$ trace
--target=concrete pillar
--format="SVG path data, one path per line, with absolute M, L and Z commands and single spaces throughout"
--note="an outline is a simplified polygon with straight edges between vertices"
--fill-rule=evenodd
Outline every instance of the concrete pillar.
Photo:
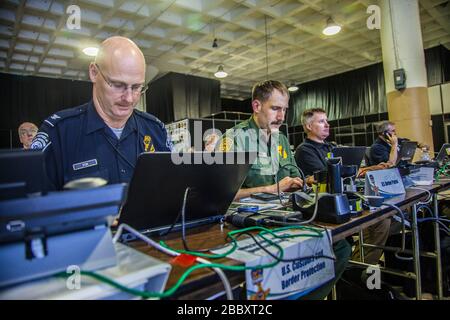
M 389 120 L 395 122 L 398 136 L 408 138 L 412 140 L 428 144 L 433 149 L 433 142 L 431 124 L 431 118 L 428 103 L 428 89 L 423 44 L 421 31 L 418 0 L 380 0 L 381 12 L 381 38 L 383 62 Z M 401 90 L 395 90 L 393 70 L 402 68 L 406 71 L 406 88 Z

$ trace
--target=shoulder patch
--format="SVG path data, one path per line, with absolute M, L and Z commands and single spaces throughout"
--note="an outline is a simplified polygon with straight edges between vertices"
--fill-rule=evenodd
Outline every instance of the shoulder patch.
M 218 146 L 218 150 L 222 152 L 228 152 L 232 150 L 233 148 L 234 142 L 232 138 L 228 137 L 225 137 L 219 141 Z
M 30 147 L 30 149 L 42 150 L 43 152 L 51 143 L 51 142 L 47 133 L 40 131 L 42 132 L 38 132 L 36 136 L 34 138 Z
M 76 116 L 80 114 L 85 112 L 87 109 L 87 104 L 76 107 L 62 110 L 55 113 L 50 116 L 46 119 L 43 122 L 51 127 L 54 127 L 59 121 Z

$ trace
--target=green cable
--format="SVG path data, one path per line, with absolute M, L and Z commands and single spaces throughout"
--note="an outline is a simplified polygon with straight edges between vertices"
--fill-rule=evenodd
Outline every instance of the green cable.
M 315 233 L 313 234 L 304 234 L 288 235 L 284 235 L 280 237 L 284 238 L 288 238 L 303 237 L 323 237 L 323 233 L 315 228 L 306 226 L 284 226 L 286 227 L 282 227 L 274 229 L 273 230 L 274 233 L 282 231 L 294 229 L 311 231 Z
M 232 241 L 232 247 L 226 252 L 222 254 L 209 254 L 200 252 L 184 250 L 182 249 L 176 249 L 172 248 L 165 243 L 162 239 L 159 243 L 163 247 L 182 254 L 188 254 L 201 257 L 215 259 L 223 258 L 227 256 L 233 252 L 237 249 L 237 245 L 236 241 Z
M 195 270 L 203 268 L 218 268 L 231 271 L 240 271 L 270 268 L 278 264 L 284 255 L 284 251 L 282 247 L 269 239 L 265 238 L 263 234 L 269 233 L 278 238 L 283 238 L 284 236 L 276 235 L 276 232 L 283 231 L 289 229 L 295 229 L 299 227 L 296 227 L 289 226 L 272 230 L 262 227 L 251 227 L 232 231 L 227 234 L 232 240 L 233 244 L 233 248 L 228 251 L 228 252 L 236 250 L 235 245 L 237 248 L 236 240 L 234 234 L 257 230 L 261 231 L 258 235 L 268 243 L 278 249 L 280 256 L 272 262 L 260 265 L 250 267 L 244 266 L 230 266 L 216 263 L 208 264 L 199 264 L 192 266 L 184 272 L 175 284 L 169 289 L 161 293 L 155 292 L 143 291 L 129 288 L 107 277 L 97 273 L 89 271 L 81 271 L 82 275 L 88 276 L 132 295 L 144 298 L 165 298 L 174 294 L 189 275 Z M 309 227 L 301 226 L 301 229 L 307 229 L 311 231 L 319 232 L 315 229 Z M 62 272 L 57 274 L 57 276 L 63 276 L 67 278 L 68 274 Z
M 160 243 L 162 246 L 178 253 L 185 254 L 213 259 L 223 258 L 234 252 L 237 248 L 237 242 L 233 235 L 251 231 L 259 230 L 261 234 L 269 233 L 276 238 L 284 239 L 288 238 L 305 237 L 323 237 L 323 235 L 320 231 L 315 228 L 310 227 L 306 226 L 288 226 L 277 228 L 272 230 L 264 227 L 258 226 L 254 226 L 241 229 L 235 230 L 228 232 L 227 236 L 232 240 L 232 248 L 226 252 L 222 254 L 210 254 L 194 251 L 189 251 L 181 249 L 175 249 L 168 246 L 165 242 L 161 240 Z M 293 229 L 306 230 L 314 232 L 315 234 L 280 235 L 276 234 L 279 232 Z
M 107 284 L 120 290 L 127 293 L 144 298 L 165 298 L 170 296 L 174 294 L 189 275 L 189 274 L 198 269 L 203 268 L 218 268 L 231 271 L 242 271 L 256 269 L 261 269 L 270 268 L 278 264 L 278 260 L 274 260 L 273 262 L 255 266 L 250 267 L 242 266 L 230 266 L 216 263 L 210 264 L 198 264 L 191 267 L 183 273 L 183 274 L 179 279 L 176 284 L 169 289 L 161 293 L 155 292 L 144 291 L 133 289 L 126 287 L 115 281 L 107 277 L 97 273 L 89 271 L 81 271 L 82 275 L 88 276 Z M 67 274 L 62 272 L 55 275 L 65 277 L 70 276 Z
M 450 163 L 450 162 L 447 162 L 444 166 L 437 171 L 435 175 L 435 180 L 438 181 L 439 181 L 439 176 L 441 175 L 448 176 L 447 172 L 446 174 L 447 167 Z

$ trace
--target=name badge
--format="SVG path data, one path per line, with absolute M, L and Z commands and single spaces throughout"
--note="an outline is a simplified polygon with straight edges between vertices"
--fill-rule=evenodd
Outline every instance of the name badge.
M 73 164 L 73 170 L 79 170 L 94 166 L 98 165 L 97 159 L 93 159 L 89 160 Z

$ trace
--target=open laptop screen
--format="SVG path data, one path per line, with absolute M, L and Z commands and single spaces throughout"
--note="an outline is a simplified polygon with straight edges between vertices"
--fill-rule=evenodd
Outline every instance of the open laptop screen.
M 415 152 L 417 147 L 417 142 L 411 141 L 403 141 L 401 144 L 400 150 L 398 154 L 397 161 L 397 165 L 402 161 L 407 163 L 411 163 L 411 162 L 414 157 Z
M 443 144 L 438 154 L 435 159 L 435 160 L 439 162 L 443 162 L 446 158 L 450 158 L 450 143 L 447 143 Z
M 154 153 L 144 153 L 139 156 L 133 176 L 129 186 L 127 200 L 120 214 L 119 223 L 126 223 L 138 230 L 145 233 L 157 233 L 167 230 L 175 221 L 181 223 L 180 214 L 185 201 L 185 215 L 188 227 L 201 223 L 214 221 L 223 216 L 227 210 L 246 177 L 247 173 L 255 158 L 255 153 L 208 153 L 198 152 L 179 154 L 164 152 L 156 152 Z
M 12 150 L 0 150 L 0 200 L 4 200 L 16 198 L 21 198 L 29 196 L 33 196 L 46 194 L 46 189 L 47 185 L 44 162 L 44 153 L 40 150 L 31 150 L 16 149 Z
M 354 165 L 358 167 L 359 168 L 364 157 L 364 155 L 366 151 L 366 147 L 362 146 L 357 146 L 355 147 L 336 147 L 332 149 L 333 157 L 338 158 L 336 157 L 341 157 L 342 159 L 342 164 L 347 166 L 350 165 Z

